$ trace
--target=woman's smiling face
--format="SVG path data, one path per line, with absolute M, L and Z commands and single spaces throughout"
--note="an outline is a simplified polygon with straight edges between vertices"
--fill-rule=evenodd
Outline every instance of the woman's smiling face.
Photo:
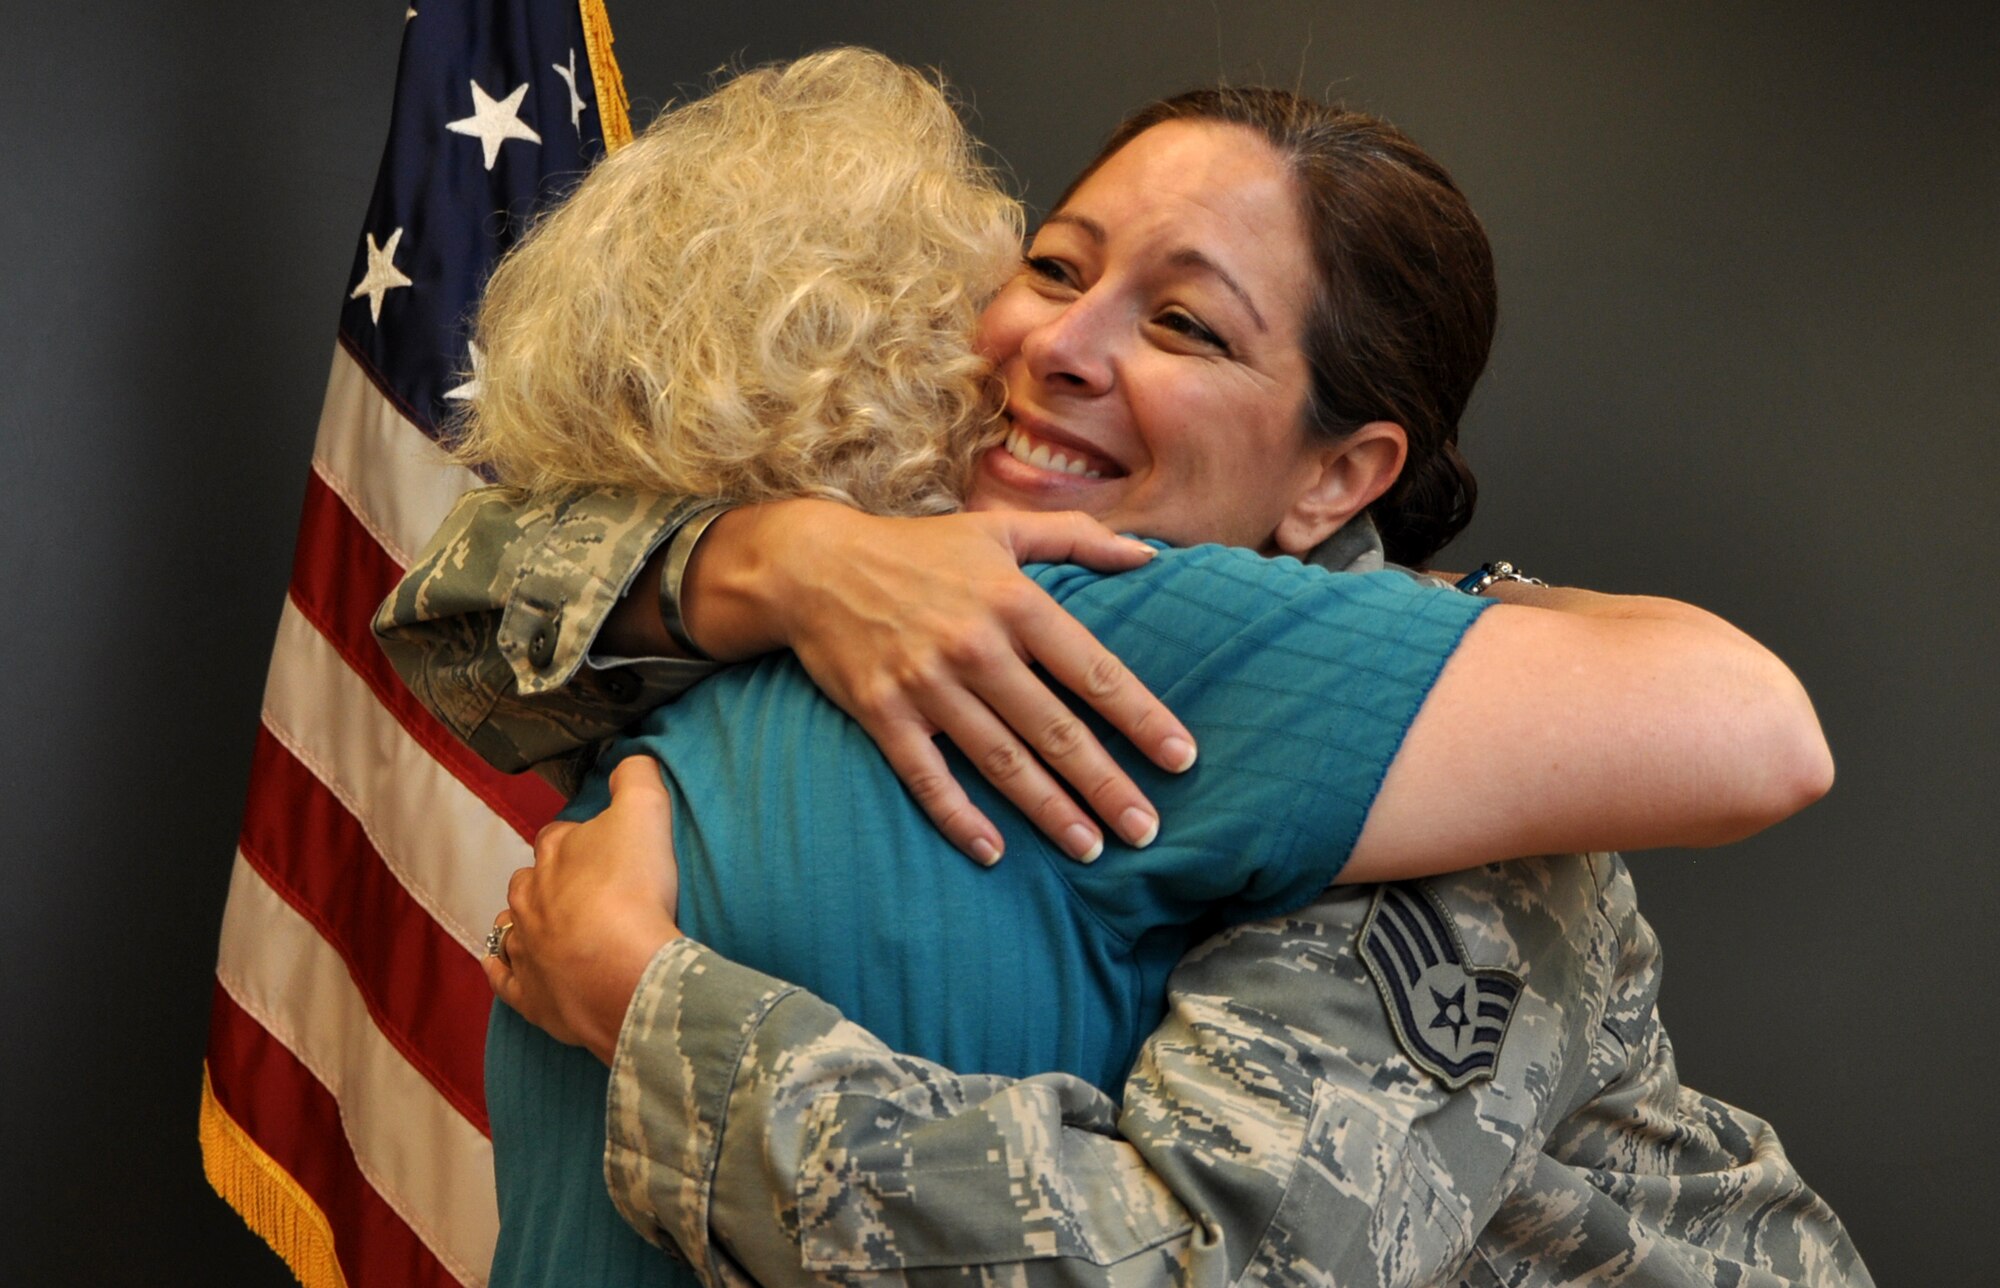
M 1278 153 L 1253 130 L 1229 124 L 1170 122 L 1148 129 L 1105 161 L 1040 228 L 1021 273 L 1002 290 L 980 319 L 978 346 L 994 363 L 1007 395 L 1008 440 L 983 457 L 968 498 L 969 509 L 1082 509 L 1115 528 L 1186 545 L 1209 541 L 1293 553 L 1297 541 L 1273 538 L 1296 499 L 1318 474 L 1320 456 L 1303 428 L 1309 373 L 1301 343 L 1313 261 L 1293 181 Z

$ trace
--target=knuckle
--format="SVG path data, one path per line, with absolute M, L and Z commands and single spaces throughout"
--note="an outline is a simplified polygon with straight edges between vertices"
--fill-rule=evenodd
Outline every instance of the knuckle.
M 904 694 L 917 687 L 914 671 L 906 668 L 888 675 L 879 676 L 857 687 L 853 694 L 853 714 L 865 724 L 876 725 L 888 723 L 903 713 L 905 707 Z
M 989 781 L 998 782 L 1010 781 L 1021 775 L 1027 768 L 1027 756 L 1020 746 L 1012 742 L 1002 742 L 987 749 L 980 754 L 979 761 L 982 772 Z
M 870 733 L 879 737 L 881 728 L 888 723 L 891 714 L 889 704 L 876 691 L 863 689 L 852 693 L 846 705 L 849 714 Z
M 1128 780 L 1118 773 L 1107 773 L 1088 785 L 1078 784 L 1085 797 L 1102 816 L 1110 817 L 1119 805 L 1124 804 L 1128 791 L 1134 790 Z
M 1044 833 L 1054 836 L 1062 829 L 1077 821 L 1082 821 L 1075 802 L 1060 788 L 1051 790 L 1037 799 L 1026 811 Z
M 548 824 L 538 832 L 532 846 L 534 862 L 545 863 L 559 859 L 568 840 L 580 825 L 573 822 L 562 821 Z
M 961 797 L 951 801 L 940 801 L 936 810 L 927 811 L 937 829 L 956 842 L 971 832 L 976 823 L 977 815 L 968 801 Z
M 1165 709 L 1155 701 L 1145 701 L 1138 705 L 1135 713 L 1120 722 L 1120 726 L 1127 735 L 1136 740 L 1150 737 L 1166 718 Z
M 889 663 L 868 686 L 881 701 L 900 701 L 903 695 L 936 687 L 947 671 L 946 660 L 955 641 L 953 635 L 947 633 L 931 647 L 914 648 Z
M 989 668 L 996 660 L 997 650 L 991 637 L 982 629 L 968 626 L 954 629 L 940 641 L 940 652 L 944 661 L 959 672 L 980 672 Z
M 625 757 L 614 768 L 610 776 L 611 784 L 630 801 L 634 801 L 643 806 L 653 803 L 664 796 L 664 783 L 658 763 L 652 757 L 636 754 Z
M 1082 722 L 1066 712 L 1051 719 L 1043 726 L 1037 745 L 1046 757 L 1058 759 L 1070 757 L 1085 747 L 1089 740 L 1089 736 Z
M 1123 687 L 1130 673 L 1123 663 L 1114 655 L 1107 652 L 1099 652 L 1090 662 L 1083 675 L 1082 691 L 1085 696 L 1092 699 L 1105 699 L 1117 694 Z
M 936 814 L 952 802 L 956 785 L 947 772 L 928 769 L 913 770 L 904 776 L 905 785 L 913 798 L 929 813 Z
M 1023 576 L 1011 578 L 1001 583 L 994 592 L 997 607 L 1004 616 L 1015 618 L 1031 613 L 1043 603 L 1043 595 L 1039 587 L 1031 580 Z

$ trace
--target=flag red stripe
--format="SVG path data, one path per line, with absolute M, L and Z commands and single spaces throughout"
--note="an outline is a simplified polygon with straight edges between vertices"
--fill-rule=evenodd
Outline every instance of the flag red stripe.
M 490 1133 L 483 1092 L 483 1052 L 491 992 L 479 965 L 409 893 L 385 863 L 355 816 L 265 728 L 259 727 L 240 847 L 246 861 L 340 953 L 367 1008 L 385 1037 L 482 1133 Z
M 361 1174 L 342 1129 L 339 1106 L 330 1091 L 285 1047 L 219 987 L 214 991 L 208 1047 L 212 1091 L 221 1105 L 269 1157 L 309 1194 L 337 1233 L 336 1252 L 349 1285 L 396 1285 L 411 1288 L 458 1288 L 458 1281 Z
M 562 806 L 561 796 L 532 774 L 510 775 L 494 770 L 463 744 L 408 691 L 375 641 L 370 626 L 377 607 L 404 573 L 340 498 L 315 472 L 308 479 L 291 588 L 292 600 L 426 752 L 442 764 L 528 841 Z

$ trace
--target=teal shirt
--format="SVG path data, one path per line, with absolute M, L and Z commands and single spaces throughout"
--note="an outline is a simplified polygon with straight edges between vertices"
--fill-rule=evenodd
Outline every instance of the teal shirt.
M 1281 914 L 1309 902 L 1343 866 L 1402 737 L 1447 658 L 1486 603 L 1397 573 L 1336 574 L 1215 546 L 1166 551 L 1144 568 L 1110 577 L 1063 565 L 1032 569 L 1035 579 L 1127 664 L 1194 731 L 1202 757 L 1186 775 L 1162 773 L 1084 714 L 1162 813 L 1163 834 L 1145 851 L 1110 844 L 1095 865 L 1070 862 L 962 762 L 953 768 L 1006 838 L 1006 858 L 989 870 L 965 861 L 929 825 L 866 735 L 821 695 L 789 654 L 726 670 L 643 720 L 608 752 L 564 816 L 589 818 L 608 800 L 604 771 L 635 751 L 659 758 L 674 798 L 682 929 L 728 957 L 816 992 L 891 1045 L 959 1070 L 1021 1076 L 1061 1069 L 1117 1094 L 1140 1045 L 1162 1017 L 1166 977 L 1181 955 L 1220 925 Z M 503 1221 L 492 1284 L 696 1283 L 692 1273 L 643 1242 L 614 1213 L 601 1177 L 606 1070 L 583 1050 L 562 1047 L 497 1005 L 488 1037 L 487 1085 Z

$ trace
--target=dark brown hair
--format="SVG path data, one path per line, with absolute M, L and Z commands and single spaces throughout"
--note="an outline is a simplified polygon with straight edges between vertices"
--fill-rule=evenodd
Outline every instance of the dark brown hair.
M 1476 502 L 1476 480 L 1457 448 L 1459 420 L 1488 358 L 1498 313 L 1492 251 L 1480 222 L 1444 167 L 1388 121 L 1276 89 L 1251 87 L 1199 89 L 1153 103 L 1127 118 L 1057 203 L 1057 209 L 1112 155 L 1148 128 L 1170 121 L 1233 123 L 1258 132 L 1286 159 L 1297 185 L 1317 272 L 1302 341 L 1312 377 L 1306 414 L 1308 431 L 1337 440 L 1370 421 L 1392 421 L 1405 429 L 1410 449 L 1402 475 L 1370 508 L 1391 560 L 1419 566 L 1468 524 Z

